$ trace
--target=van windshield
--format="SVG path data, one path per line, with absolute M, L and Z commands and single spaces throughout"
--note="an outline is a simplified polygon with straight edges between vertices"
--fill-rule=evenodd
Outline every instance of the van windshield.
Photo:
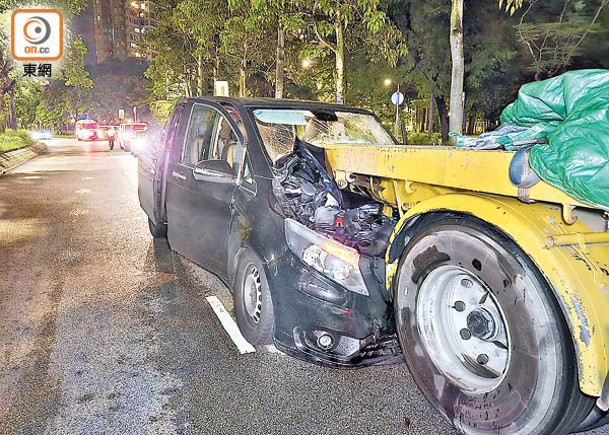
M 313 110 L 289 109 L 254 109 L 253 113 L 258 131 L 266 149 L 273 163 L 283 156 L 293 152 L 295 137 L 319 147 L 332 144 L 366 144 L 371 145 L 386 144 L 395 144 L 394 139 L 383 127 L 375 117 L 370 114 L 342 111 L 335 111 L 331 109 Z

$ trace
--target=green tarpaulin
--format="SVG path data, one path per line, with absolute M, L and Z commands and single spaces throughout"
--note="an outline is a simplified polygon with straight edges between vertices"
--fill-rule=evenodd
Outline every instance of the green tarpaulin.
M 530 164 L 534 171 L 546 182 L 564 191 L 574 198 L 589 205 L 609 210 L 609 70 L 582 70 L 569 72 L 557 77 L 521 86 L 517 100 L 502 111 L 501 122 L 527 127 L 537 127 L 541 125 L 548 139 L 548 144 L 536 145 L 532 148 L 530 155 Z

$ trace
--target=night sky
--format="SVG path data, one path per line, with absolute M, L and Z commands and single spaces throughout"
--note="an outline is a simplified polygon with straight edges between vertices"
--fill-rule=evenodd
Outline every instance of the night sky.
M 95 40 L 93 16 L 93 6 L 91 2 L 89 2 L 86 10 L 82 12 L 80 16 L 76 16 L 73 20 L 70 26 L 73 31 L 81 36 L 88 48 L 88 52 L 85 58 L 85 64 L 90 65 L 95 63 Z

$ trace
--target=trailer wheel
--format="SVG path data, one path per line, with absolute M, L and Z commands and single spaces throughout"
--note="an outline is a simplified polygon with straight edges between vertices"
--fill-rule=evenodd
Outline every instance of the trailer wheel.
M 603 411 L 598 408 L 599 407 L 594 406 L 587 417 L 579 425 L 574 432 L 580 432 L 589 431 L 605 425 L 609 423 L 609 412 Z
M 489 225 L 475 218 L 446 213 L 435 213 L 420 218 L 409 231 L 410 240 L 400 261 L 394 297 L 398 334 L 410 370 L 417 384 L 432 405 L 460 430 L 466 433 L 566 434 L 578 426 L 593 406 L 593 400 L 579 392 L 573 346 L 559 307 L 549 286 L 532 262 L 514 242 Z
M 244 337 L 253 345 L 264 345 L 272 343 L 274 324 L 274 314 L 270 291 L 262 263 L 256 254 L 248 249 L 242 254 L 238 265 L 234 288 L 235 313 L 238 325 Z

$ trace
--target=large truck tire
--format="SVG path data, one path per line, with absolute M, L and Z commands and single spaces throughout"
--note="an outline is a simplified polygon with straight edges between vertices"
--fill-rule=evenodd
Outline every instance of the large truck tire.
M 243 335 L 251 345 L 266 345 L 272 343 L 274 327 L 274 313 L 270 290 L 261 260 L 252 250 L 248 249 L 242 253 L 239 261 L 233 290 L 237 323 Z
M 573 345 L 566 324 L 550 287 L 528 256 L 511 240 L 493 227 L 473 217 L 448 213 L 433 213 L 419 218 L 409 230 L 409 240 L 400 261 L 394 295 L 398 335 L 409 368 L 417 384 L 432 405 L 463 433 L 482 434 L 566 434 L 576 429 L 593 407 L 594 400 L 580 393 Z
M 603 411 L 595 406 L 590 412 L 586 418 L 580 424 L 574 432 L 578 433 L 595 429 L 605 425 L 609 423 L 609 412 Z

